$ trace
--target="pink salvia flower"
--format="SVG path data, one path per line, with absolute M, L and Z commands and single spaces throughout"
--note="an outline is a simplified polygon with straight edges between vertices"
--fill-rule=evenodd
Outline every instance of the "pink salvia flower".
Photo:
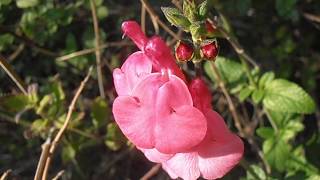
M 124 34 L 131 38 L 141 51 L 131 54 L 120 69 L 115 69 L 113 73 L 114 82 L 116 90 L 119 96 L 115 100 L 113 106 L 113 113 L 116 121 L 122 131 L 137 148 L 141 150 L 150 161 L 160 163 L 172 178 L 176 178 L 180 177 L 187 180 L 191 180 L 196 179 L 201 176 L 207 179 L 214 179 L 222 177 L 236 165 L 242 157 L 243 151 L 243 144 L 240 138 L 230 132 L 219 114 L 212 110 L 211 101 L 211 94 L 204 82 L 200 79 L 195 79 L 187 87 L 185 76 L 176 64 L 169 48 L 161 38 L 157 37 L 147 38 L 143 33 L 137 23 L 132 21 L 128 21 L 123 23 L 122 27 Z

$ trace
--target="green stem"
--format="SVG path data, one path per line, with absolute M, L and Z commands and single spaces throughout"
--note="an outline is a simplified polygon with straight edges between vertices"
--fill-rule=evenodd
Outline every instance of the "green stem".
M 266 108 L 264 108 L 264 112 L 265 112 L 271 125 L 275 131 L 277 134 L 278 132 L 278 128 L 275 122 L 271 116 L 269 112 Z
M 246 61 L 240 56 L 239 56 L 241 63 L 243 66 L 246 74 L 249 80 L 250 84 L 254 86 L 256 89 L 257 87 L 257 86 L 256 82 L 255 82 L 253 77 L 251 73 L 248 65 Z

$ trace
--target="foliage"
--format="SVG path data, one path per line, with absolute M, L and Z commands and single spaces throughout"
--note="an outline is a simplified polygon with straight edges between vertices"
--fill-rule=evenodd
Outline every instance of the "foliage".
M 167 1 L 149 1 L 161 20 L 171 25 L 172 30 L 183 29 L 182 38 L 200 42 L 206 34 L 205 20 L 217 18 L 219 27 L 223 27 L 230 36 L 243 46 L 245 52 L 251 55 L 259 66 L 249 65 L 219 32 L 209 39 L 219 42 L 220 51 L 215 63 L 222 80 L 236 105 L 236 109 L 242 118 L 246 118 L 245 125 L 260 149 L 266 162 L 261 160 L 247 137 L 242 140 L 247 141 L 245 159 L 250 164 L 237 167 L 226 179 L 271 179 L 319 179 L 320 155 L 320 143 L 319 128 L 317 124 L 319 111 L 319 52 L 319 24 L 308 16 L 320 11 L 320 4 L 314 1 L 280 0 L 273 1 L 231 0 L 221 1 L 209 0 L 192 2 L 184 0 L 181 9 L 175 7 Z M 96 63 L 94 53 L 91 48 L 95 48 L 95 34 L 89 0 L 60 1 L 20 0 L 0 0 L 0 51 L 14 70 L 28 86 L 28 94 L 21 94 L 5 72 L 1 70 L 0 95 L 0 174 L 8 169 L 12 169 L 17 177 L 33 178 L 37 164 L 29 162 L 38 162 L 43 142 L 53 137 L 61 127 L 66 118 L 69 104 L 87 69 Z M 98 17 L 101 44 L 110 46 L 102 49 L 102 59 L 104 86 L 107 98 L 100 98 L 97 81 L 98 74 L 94 73 L 77 103 L 66 132 L 57 151 L 50 177 L 62 169 L 66 170 L 63 179 L 138 179 L 151 167 L 126 140 L 114 122 L 111 111 L 111 105 L 115 95 L 112 83 L 112 70 L 120 65 L 127 55 L 134 50 L 129 44 L 119 45 L 118 41 L 124 42 L 120 28 L 121 22 L 128 19 L 140 20 L 140 5 L 138 1 L 128 5 L 128 1 L 123 0 L 113 1 L 94 0 Z M 213 106 L 225 116 L 232 131 L 236 130 L 222 93 L 216 76 L 213 72 L 212 62 L 207 61 L 199 65 L 204 69 L 205 78 L 210 82 L 214 97 Z M 77 56 L 63 61 L 59 60 L 60 56 L 83 50 L 91 50 L 88 54 Z M 153 24 L 147 15 L 146 31 L 149 35 L 153 34 Z M 161 29 L 160 35 L 169 41 L 174 40 L 167 32 Z M 165 176 L 163 172 L 155 178 L 161 179 Z M 200 54 L 196 53 L 194 58 L 199 58 Z M 189 74 L 194 74 L 188 69 Z

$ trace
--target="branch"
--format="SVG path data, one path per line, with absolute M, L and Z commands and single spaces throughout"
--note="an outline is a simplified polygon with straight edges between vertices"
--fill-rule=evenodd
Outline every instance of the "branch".
M 13 69 L 10 64 L 8 64 L 5 58 L 1 55 L 0 56 L 0 65 L 4 71 L 5 71 L 18 87 L 26 96 L 28 94 L 24 84 L 20 77 L 17 74 Z
M 99 89 L 100 95 L 104 100 L 105 98 L 105 93 L 103 83 L 102 69 L 101 62 L 100 42 L 99 26 L 98 21 L 96 9 L 96 6 L 94 0 L 90 0 L 90 4 L 91 8 L 93 22 L 95 37 L 95 51 L 97 67 L 97 76 Z
M 89 48 L 91 49 L 86 49 L 78 51 L 68 54 L 61 56 L 56 58 L 57 61 L 66 61 L 71 59 L 74 58 L 85 55 L 90 54 L 96 51 L 97 48 Z M 110 42 L 106 44 L 102 44 L 99 48 L 99 49 L 103 49 L 111 47 L 128 46 L 134 45 L 132 44 L 134 43 L 123 41 L 119 41 L 117 42 Z
M 177 34 L 172 31 L 164 22 L 160 20 L 158 16 L 150 5 L 148 1 L 146 0 L 140 0 L 140 1 L 146 9 L 147 11 L 156 22 L 167 32 L 174 38 L 177 40 L 181 39 L 180 38 Z
M 6 180 L 8 176 L 12 171 L 10 168 L 9 170 L 6 170 L 8 171 L 4 172 L 0 178 L 0 180 Z
M 90 76 L 92 71 L 92 67 L 91 66 L 86 76 L 79 86 L 77 91 L 70 104 L 68 108 L 68 112 L 65 120 L 63 125 L 55 137 L 53 141 L 50 145 L 50 147 L 49 152 L 47 157 L 42 160 L 40 157 L 40 161 L 39 164 L 41 163 L 45 163 L 45 165 L 42 171 L 40 168 L 39 172 L 43 171 L 42 176 L 42 180 L 47 180 L 47 176 L 50 166 L 51 161 L 56 148 L 60 141 L 63 135 L 67 128 L 70 121 L 71 121 L 71 117 L 77 101 L 87 82 Z
M 148 180 L 157 174 L 160 168 L 161 168 L 161 164 L 156 164 L 158 165 L 154 165 L 142 178 L 139 179 L 142 180 Z

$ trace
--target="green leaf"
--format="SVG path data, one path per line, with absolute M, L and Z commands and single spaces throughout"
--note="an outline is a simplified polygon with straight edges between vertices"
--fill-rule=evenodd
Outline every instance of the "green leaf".
M 39 0 L 17 0 L 16 3 L 17 7 L 22 8 L 28 8 L 33 7 L 39 4 Z
M 29 97 L 27 95 L 19 94 L 20 95 L 10 96 L 6 96 L 2 98 L 1 97 L 0 106 L 1 106 L 7 110 L 10 111 L 14 112 L 18 112 L 31 107 L 33 106 L 33 102 L 30 102 Z
M 252 94 L 252 96 L 251 96 L 254 103 L 256 104 L 260 103 L 263 98 L 265 93 L 264 90 L 259 89 L 255 89 Z
M 71 144 L 66 144 L 68 145 L 64 145 L 62 149 L 62 159 L 64 163 L 68 162 L 74 159 L 76 155 L 76 151 L 74 147 L 73 148 Z
M 250 167 L 248 168 L 252 169 L 247 171 L 247 175 L 246 180 L 257 180 L 257 177 L 254 175 L 257 175 L 259 179 L 263 180 L 268 178 L 267 177 L 267 176 L 262 168 L 257 165 L 250 165 Z
M 109 116 L 109 111 L 107 103 L 103 98 L 97 97 L 94 101 L 91 108 L 91 115 L 93 122 L 94 126 L 98 128 L 105 124 L 106 124 L 107 118 L 108 114 Z
M 109 13 L 108 8 L 105 6 L 99 6 L 97 9 L 97 15 L 99 19 L 102 19 L 107 17 Z
M 201 18 L 204 19 L 206 18 L 208 12 L 209 4 L 208 0 L 203 1 L 202 3 L 198 5 L 198 13 Z
M 4 35 L 0 35 L 0 51 L 5 50 L 7 48 L 11 46 L 14 41 L 14 37 L 10 34 L 2 34 Z
M 276 79 L 268 83 L 268 84 L 265 89 L 265 96 L 263 100 L 263 105 L 268 109 L 275 111 L 285 112 L 292 113 L 311 113 L 315 111 L 315 103 L 311 97 L 300 87 L 296 84 L 291 82 L 284 79 Z
M 189 20 L 176 8 L 166 7 L 161 7 L 161 9 L 163 12 L 166 18 L 171 24 L 175 26 L 183 29 L 184 30 L 188 32 L 189 31 L 189 27 L 191 24 Z
M 274 167 L 281 172 L 284 171 L 290 154 L 290 149 L 289 144 L 286 144 L 282 139 L 276 138 L 271 138 L 264 141 L 263 146 L 263 151 L 266 158 L 269 163 L 272 167 Z
M 228 84 L 230 84 L 238 82 L 242 80 L 243 80 L 245 74 L 244 73 L 243 66 L 239 63 L 230 59 L 228 59 L 224 57 L 218 56 L 215 61 L 217 68 L 218 69 L 223 80 Z
M 199 21 L 199 19 L 197 17 L 197 11 L 196 6 L 194 1 L 185 0 L 184 2 L 183 0 L 183 13 L 185 17 L 187 17 L 188 20 L 193 23 L 197 21 Z
M 7 5 L 11 3 L 11 0 L 1 0 L 0 3 L 0 7 L 3 5 Z
M 254 90 L 248 87 L 247 87 L 245 88 L 244 88 L 240 91 L 239 96 L 240 101 L 242 102 L 250 96 L 253 91 Z
M 206 31 L 204 27 L 204 22 L 203 22 L 197 21 L 199 22 L 193 22 L 190 26 L 189 28 L 193 41 L 197 41 L 203 37 L 206 33 Z
M 116 123 L 109 123 L 107 127 L 107 134 L 105 143 L 107 147 L 114 151 L 116 151 L 120 149 L 126 143 L 126 139 L 123 135 L 121 131 L 117 125 Z
M 37 119 L 33 121 L 31 125 L 31 130 L 37 133 L 39 133 L 44 130 L 45 130 L 45 129 L 48 124 L 48 120 L 44 119 Z
M 299 121 L 294 119 L 289 121 L 288 122 L 284 128 L 282 129 L 281 130 L 281 138 L 285 140 L 286 141 L 288 141 L 294 138 L 297 134 L 297 133 L 301 132 L 304 128 L 304 125 Z
M 275 132 L 274 131 L 272 128 L 268 127 L 261 127 L 257 129 L 256 132 L 259 136 L 265 139 L 268 139 L 273 137 Z
M 296 8 L 297 0 L 276 0 L 276 9 L 279 15 L 279 16 L 283 17 L 287 19 L 290 18 L 294 19 L 297 18 L 297 12 Z
M 267 72 L 263 74 L 259 80 L 259 84 L 258 82 L 260 88 L 266 87 L 264 86 L 273 80 L 275 76 L 274 72 Z

